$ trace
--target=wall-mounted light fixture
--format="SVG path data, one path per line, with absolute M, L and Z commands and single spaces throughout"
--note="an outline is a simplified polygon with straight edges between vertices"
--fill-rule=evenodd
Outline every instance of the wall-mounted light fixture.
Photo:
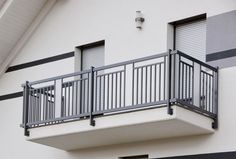
M 136 28 L 141 29 L 142 29 L 142 24 L 145 20 L 142 13 L 140 12 L 142 11 L 136 11 L 136 16 L 135 20 L 136 24 Z

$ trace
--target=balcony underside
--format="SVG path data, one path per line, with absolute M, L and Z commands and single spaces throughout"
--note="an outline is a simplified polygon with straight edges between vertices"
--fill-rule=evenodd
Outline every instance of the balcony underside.
M 197 113 L 178 106 L 173 105 L 173 115 L 167 115 L 167 107 L 162 107 L 150 109 L 146 109 L 141 111 L 135 111 L 110 115 L 106 115 L 95 119 L 97 124 L 94 127 L 89 125 L 89 119 L 86 119 L 70 122 L 47 126 L 29 129 L 30 133 L 30 137 L 26 140 L 45 145 L 64 150 L 70 150 L 87 148 L 94 147 L 117 144 L 127 143 L 157 139 L 170 138 L 175 137 L 197 135 L 214 133 L 211 125 L 213 120 L 210 118 Z

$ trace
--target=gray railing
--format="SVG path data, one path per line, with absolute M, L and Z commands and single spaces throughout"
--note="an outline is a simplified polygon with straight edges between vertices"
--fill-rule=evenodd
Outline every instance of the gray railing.
M 110 65 L 100 67 L 96 68 L 92 67 L 88 70 L 33 82 L 27 82 L 23 85 L 24 89 L 23 116 L 23 123 L 22 125 L 25 129 L 25 135 L 29 135 L 28 130 L 30 128 L 84 119 L 90 119 L 90 125 L 95 125 L 94 117 L 104 116 L 104 115 L 150 108 L 167 106 L 168 113 L 172 115 L 172 110 L 171 106 L 175 104 L 209 117 L 215 120 L 213 127 L 217 128 L 217 117 L 218 111 L 217 107 L 218 75 L 218 69 L 208 65 L 179 51 L 169 51 L 169 52 Z

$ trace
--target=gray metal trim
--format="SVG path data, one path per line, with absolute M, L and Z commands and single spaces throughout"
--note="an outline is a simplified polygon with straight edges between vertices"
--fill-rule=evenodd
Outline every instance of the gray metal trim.
M 218 60 L 227 58 L 236 56 L 236 48 L 234 49 L 232 49 L 218 52 L 209 54 L 206 55 L 206 61 L 208 62 Z
M 236 151 L 231 151 L 233 152 L 218 152 L 214 153 L 202 154 L 189 155 L 181 156 L 165 157 L 159 158 L 152 158 L 155 159 L 235 159 L 236 153 Z

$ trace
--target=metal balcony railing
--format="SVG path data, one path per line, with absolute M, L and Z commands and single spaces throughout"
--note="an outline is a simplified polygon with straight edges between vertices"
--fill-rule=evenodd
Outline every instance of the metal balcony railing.
M 179 51 L 170 51 L 168 52 L 119 63 L 96 68 L 92 67 L 88 70 L 33 82 L 27 82 L 24 84 L 23 121 L 22 127 L 25 127 L 25 136 L 29 135 L 28 129 L 36 127 L 84 119 L 90 119 L 90 124 L 94 126 L 95 122 L 94 117 L 104 116 L 104 115 L 157 107 L 167 106 L 167 113 L 172 114 L 171 105 L 177 105 L 206 116 L 213 119 L 213 128 L 217 128 L 218 101 L 218 69 L 213 67 Z

